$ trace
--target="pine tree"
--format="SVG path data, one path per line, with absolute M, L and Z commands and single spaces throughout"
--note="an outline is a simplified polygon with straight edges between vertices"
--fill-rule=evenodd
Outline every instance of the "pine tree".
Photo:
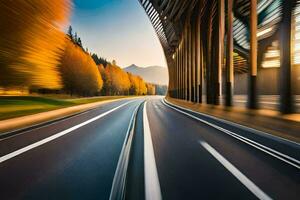
M 78 44 L 78 36 L 76 31 L 75 33 L 73 42 L 76 44 Z
M 70 25 L 68 30 L 68 34 L 67 34 L 73 42 L 73 30 L 71 25 Z
M 77 45 L 78 44 L 82 49 L 83 47 L 82 46 L 82 42 L 80 37 L 78 37 Z

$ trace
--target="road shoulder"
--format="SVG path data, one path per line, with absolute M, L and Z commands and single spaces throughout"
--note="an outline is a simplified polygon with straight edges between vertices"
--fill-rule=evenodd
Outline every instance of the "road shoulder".
M 264 132 L 295 142 L 300 142 L 300 137 L 299 133 L 300 127 L 300 122 L 296 120 L 298 114 L 293 115 L 294 117 L 290 116 L 280 115 L 274 111 L 269 111 L 272 112 L 268 114 L 262 113 L 264 111 L 256 110 L 258 111 L 232 108 L 227 108 L 219 106 L 215 106 L 203 105 L 167 97 L 166 100 L 171 103 L 193 111 L 202 113 L 206 114 L 225 120 L 236 123 L 242 125 Z
M 110 100 L 106 100 L 98 102 L 90 103 L 63 108 L 58 109 L 50 111 L 34 114 L 26 116 L 18 117 L 10 119 L 0 121 L 0 137 L 3 137 L 7 135 L 11 135 L 11 133 L 26 130 L 32 128 L 38 127 L 56 121 L 76 115 L 87 111 L 98 107 L 104 104 L 117 101 L 127 99 L 134 98 L 136 97 L 127 97 L 129 98 L 114 99 Z

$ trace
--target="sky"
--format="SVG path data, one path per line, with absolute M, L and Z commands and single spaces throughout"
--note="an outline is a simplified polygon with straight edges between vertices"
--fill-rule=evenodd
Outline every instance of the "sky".
M 135 64 L 141 67 L 154 66 L 166 66 L 164 54 L 158 39 L 149 19 L 148 18 L 142 7 L 137 0 L 74 0 L 74 7 L 70 22 L 73 28 L 73 31 L 78 33 L 81 38 L 84 47 L 89 49 L 89 51 L 97 53 L 100 56 L 108 59 L 109 61 L 116 60 L 118 65 L 122 67 L 126 67 L 132 64 Z

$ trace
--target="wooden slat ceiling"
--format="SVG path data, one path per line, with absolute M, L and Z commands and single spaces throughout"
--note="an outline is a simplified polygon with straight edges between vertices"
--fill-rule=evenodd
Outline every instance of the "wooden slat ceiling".
M 195 7 L 198 2 L 201 2 L 202 7 L 201 14 L 203 18 L 207 18 L 207 16 L 203 16 L 206 10 L 206 6 L 213 0 L 139 0 L 149 17 L 158 36 L 164 50 L 168 62 L 171 62 L 172 56 L 179 44 L 180 40 L 180 35 L 182 34 L 184 23 L 188 13 Z M 240 56 L 235 58 L 243 57 L 245 61 L 249 50 L 249 20 L 250 0 L 234 0 L 234 37 L 235 51 Z M 283 0 L 258 0 L 257 10 L 258 8 L 258 40 L 261 41 L 275 34 L 278 29 L 278 26 L 281 20 L 282 14 L 282 8 Z M 235 62 L 240 64 L 236 65 L 238 71 L 246 71 L 247 64 L 241 65 L 237 59 Z

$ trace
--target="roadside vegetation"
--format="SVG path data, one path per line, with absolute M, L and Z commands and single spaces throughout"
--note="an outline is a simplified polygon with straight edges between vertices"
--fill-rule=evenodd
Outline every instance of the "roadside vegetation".
M 8 119 L 33 114 L 57 109 L 62 108 L 84 104 L 97 102 L 122 98 L 126 96 L 104 96 L 100 97 L 78 98 L 71 99 L 69 98 L 65 99 L 61 98 L 57 99 L 47 97 L 37 96 L 0 96 L 0 120 Z
M 14 68 L 3 68 L 3 74 L 8 74 L 7 76 L 2 76 L 0 83 L 0 92 L 9 90 L 24 91 L 30 94 L 39 94 L 43 95 L 52 94 L 67 94 L 71 96 L 79 96 L 83 97 L 100 96 L 131 95 L 149 95 L 162 94 L 155 91 L 159 91 L 159 86 L 150 83 L 146 83 L 141 77 L 124 71 L 121 67 L 117 65 L 115 61 L 110 62 L 94 53 L 89 52 L 87 48 L 84 48 L 81 39 L 76 32 L 74 34 L 71 25 L 68 30 L 68 33 L 63 36 L 64 45 L 59 57 L 54 60 L 47 60 L 47 62 L 52 62 L 55 67 L 48 68 L 45 66 L 43 67 L 44 71 L 33 71 L 30 73 L 34 75 L 30 76 L 28 74 L 20 72 L 20 76 L 12 77 L 9 74 L 14 74 L 16 73 Z M 33 81 L 25 81 L 24 77 L 29 76 L 27 79 Z M 33 77 L 40 77 L 40 79 L 34 79 Z M 61 49 L 61 45 L 55 48 Z M 26 65 L 32 65 L 32 63 L 26 63 Z M 20 66 L 16 65 L 17 70 Z M 25 71 L 31 71 L 29 68 Z M 43 60 L 39 60 L 40 62 L 44 62 Z M 55 59 L 51 56 L 49 57 Z
M 9 88 L 45 88 L 54 89 L 62 87 L 58 67 L 59 61 L 65 45 L 65 34 L 61 31 L 61 27 L 67 25 L 71 9 L 71 0 L 52 0 L 34 1 L 14 0 L 12 1 L 0 1 L 0 25 L 1 29 L 0 34 L 0 87 Z
M 82 50 L 79 46 L 75 44 L 71 41 L 67 39 L 67 44 L 62 58 L 59 67 L 61 74 L 64 92 L 70 94 L 71 96 L 75 94 L 82 96 L 93 96 L 98 94 L 101 90 L 103 85 L 103 81 L 101 76 L 98 70 L 96 65 L 90 55 Z

